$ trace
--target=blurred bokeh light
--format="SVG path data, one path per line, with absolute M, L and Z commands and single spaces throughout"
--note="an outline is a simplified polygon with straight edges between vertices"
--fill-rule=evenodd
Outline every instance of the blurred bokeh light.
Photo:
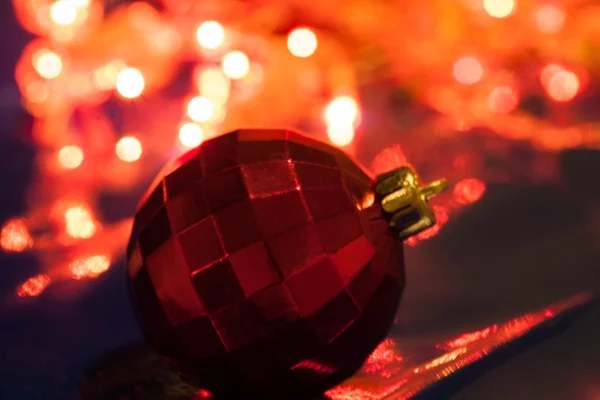
M 162 0 L 152 3 L 87 0 L 13 0 L 15 15 L 23 27 L 36 36 L 24 50 L 14 73 L 24 109 L 33 116 L 31 138 L 36 146 L 36 178 L 32 183 L 29 209 L 5 222 L 1 229 L 0 246 L 6 252 L 31 252 L 39 258 L 41 271 L 16 289 L 19 297 L 38 296 L 49 284 L 65 279 L 93 278 L 105 272 L 124 250 L 130 219 L 108 225 L 98 204 L 102 193 L 139 197 L 139 188 L 148 184 L 164 162 L 224 132 L 240 128 L 295 127 L 349 152 L 376 174 L 411 163 L 428 178 L 447 177 L 453 192 L 436 200 L 437 225 L 409 241 L 412 246 L 436 235 L 454 214 L 483 198 L 488 183 L 505 179 L 560 180 L 547 161 L 560 150 L 575 147 L 599 148 L 600 136 L 594 118 L 571 109 L 594 95 L 597 86 L 600 8 L 591 2 L 490 0 L 379 2 L 358 1 L 309 3 L 285 2 L 218 2 L 205 9 L 197 0 Z M 532 153 L 529 163 L 521 162 L 523 147 Z M 65 253 L 65 262 L 56 263 L 54 255 Z M 363 205 L 372 204 L 373 198 L 366 198 Z

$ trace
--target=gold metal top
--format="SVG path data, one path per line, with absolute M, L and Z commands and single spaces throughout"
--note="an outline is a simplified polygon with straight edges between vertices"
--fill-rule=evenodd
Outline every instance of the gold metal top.
M 447 188 L 447 181 L 443 179 L 437 180 L 421 187 L 417 173 L 411 167 L 402 167 L 378 176 L 375 188 L 376 196 L 382 208 L 385 217 L 389 220 L 390 228 L 397 233 L 400 239 L 404 240 L 435 225 L 436 221 L 435 215 L 427 201 Z

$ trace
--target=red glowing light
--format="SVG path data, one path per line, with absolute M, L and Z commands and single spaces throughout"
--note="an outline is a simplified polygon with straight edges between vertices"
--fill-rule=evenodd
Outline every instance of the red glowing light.
M 455 200 L 460 204 L 465 205 L 474 203 L 482 197 L 486 189 L 485 183 L 478 179 L 471 178 L 459 181 L 454 188 L 453 193 Z
M 325 397 L 326 397 L 332 400 L 381 400 L 391 395 L 406 384 L 410 380 L 407 378 L 401 378 L 392 384 L 381 386 L 377 385 L 373 385 L 373 387 L 365 388 L 349 384 L 344 384 L 329 390 L 325 393 Z M 402 397 L 398 399 L 404 399 L 407 397 Z
M 494 113 L 500 113 L 498 114 L 508 113 L 514 110 L 517 106 L 519 101 L 517 95 L 512 87 L 508 86 L 501 86 L 494 89 L 490 94 L 488 100 L 488 106 L 490 110 Z
M 204 21 L 197 29 L 196 34 L 196 38 L 199 44 L 203 47 L 207 49 L 215 49 L 222 45 L 225 38 L 225 32 L 222 25 L 216 21 Z
M 305 28 L 299 28 L 294 30 L 288 35 L 287 44 L 289 50 L 293 55 L 297 57 L 304 58 L 308 57 L 316 51 L 318 44 L 317 36 L 315 34 L 312 30 Z
M 449 216 L 447 208 L 440 206 L 434 206 L 433 208 L 436 218 L 437 223 L 432 227 L 420 233 L 417 237 L 421 240 L 429 239 L 437 234 L 443 225 L 444 225 L 448 222 Z
M 20 252 L 30 248 L 33 244 L 33 240 L 29 233 L 27 226 L 23 220 L 19 219 L 8 220 L 0 232 L 0 248 L 9 252 Z
M 51 278 L 47 275 L 43 274 L 30 278 L 20 286 L 17 290 L 17 295 L 20 297 L 32 297 L 39 296 L 46 288 L 51 282 Z
M 381 398 L 376 395 L 369 390 L 348 385 L 346 386 L 339 386 L 327 391 L 325 394 L 326 397 L 332 400 L 377 400 Z
M 452 340 L 446 342 L 445 346 L 452 348 L 458 348 L 463 347 L 473 342 L 484 339 L 497 332 L 498 328 L 497 324 L 483 329 L 473 332 L 463 334 Z
M 556 64 L 552 63 L 545 66 L 540 73 L 540 82 L 546 89 L 552 77 L 556 74 L 556 73 L 564 70 L 563 66 Z
M 92 214 L 85 206 L 79 205 L 67 208 L 64 215 L 66 233 L 73 238 L 87 239 L 93 236 L 97 230 L 97 227 Z
M 73 278 L 76 279 L 94 278 L 100 275 L 108 270 L 110 266 L 110 259 L 106 256 L 100 255 L 102 256 L 94 256 L 86 258 L 76 260 L 69 265 L 69 268 Z
M 195 400 L 208 399 L 209 399 L 213 398 L 212 394 L 208 391 L 203 389 L 201 389 L 196 393 L 195 398 Z
M 69 169 L 74 169 L 80 166 L 84 159 L 84 155 L 82 150 L 77 146 L 64 146 L 58 153 L 58 161 L 64 168 Z
M 400 145 L 394 145 L 386 148 L 377 155 L 372 162 L 371 169 L 375 174 L 379 174 L 387 172 L 393 169 L 408 165 L 407 157 L 405 155 Z
M 116 82 L 116 89 L 120 95 L 127 99 L 132 99 L 136 98 L 140 96 L 144 90 L 145 86 L 145 82 L 144 77 L 141 72 L 137 69 L 133 68 L 126 68 L 119 72 Z
M 385 378 L 390 378 L 394 371 L 390 371 L 387 367 L 394 361 L 402 361 L 402 357 L 397 353 L 398 351 L 396 344 L 392 339 L 388 338 L 383 341 L 373 352 L 369 357 L 365 363 L 364 370 L 366 373 L 377 374 Z
M 566 102 L 572 100 L 578 92 L 580 88 L 579 78 L 572 72 L 564 70 L 560 70 L 553 74 L 548 82 L 547 89 L 549 96 L 554 100 L 560 102 Z
M 312 360 L 305 360 L 291 367 L 292 370 L 297 369 L 305 369 L 313 371 L 317 373 L 328 374 L 335 372 L 335 370 L 331 367 Z
M 42 49 L 34 54 L 32 62 L 34 67 L 41 77 L 48 79 L 52 79 L 57 78 L 60 74 L 63 68 L 63 63 L 61 57 L 55 53 L 45 49 Z
M 476 83 L 480 81 L 483 75 L 483 68 L 480 62 L 476 58 L 470 57 L 464 57 L 456 61 L 453 68 L 453 73 L 456 80 L 460 83 L 466 85 L 471 85 Z
M 535 15 L 535 20 L 537 28 L 543 33 L 552 34 L 558 33 L 563 27 L 566 18 L 566 14 L 562 9 L 555 5 L 551 4 L 547 4 L 539 7 Z
M 240 51 L 232 51 L 224 56 L 222 62 L 222 70 L 229 78 L 234 79 L 240 79 L 246 76 L 249 71 L 250 67 L 250 62 L 246 54 Z
M 483 0 L 483 6 L 486 12 L 491 16 L 495 18 L 506 18 L 514 12 L 515 8 L 515 0 Z

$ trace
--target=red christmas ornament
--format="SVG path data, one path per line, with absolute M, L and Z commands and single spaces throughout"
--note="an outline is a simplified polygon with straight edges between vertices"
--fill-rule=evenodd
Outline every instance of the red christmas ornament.
M 404 266 L 401 240 L 436 223 L 426 201 L 443 187 L 439 182 L 420 189 L 415 173 L 405 167 L 373 180 L 339 149 L 287 130 L 240 130 L 209 140 L 166 167 L 138 208 L 128 252 L 128 272 L 141 327 L 149 344 L 173 363 L 185 379 L 212 392 L 217 397 L 240 398 L 254 395 L 277 399 L 300 399 L 318 395 L 354 374 L 390 329 L 404 286 Z

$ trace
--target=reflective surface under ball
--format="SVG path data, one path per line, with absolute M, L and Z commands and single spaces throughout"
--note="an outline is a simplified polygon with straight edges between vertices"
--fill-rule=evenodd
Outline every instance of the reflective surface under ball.
M 393 321 L 404 285 L 404 269 L 401 242 L 391 233 L 373 196 L 373 179 L 340 150 L 297 133 L 285 130 L 239 130 L 208 141 L 166 166 L 141 202 L 136 215 L 128 253 L 128 271 L 133 299 L 144 335 L 151 346 L 170 361 L 185 379 L 209 391 L 219 398 L 258 395 L 264 398 L 295 399 L 318 395 L 354 374 L 387 333 Z

